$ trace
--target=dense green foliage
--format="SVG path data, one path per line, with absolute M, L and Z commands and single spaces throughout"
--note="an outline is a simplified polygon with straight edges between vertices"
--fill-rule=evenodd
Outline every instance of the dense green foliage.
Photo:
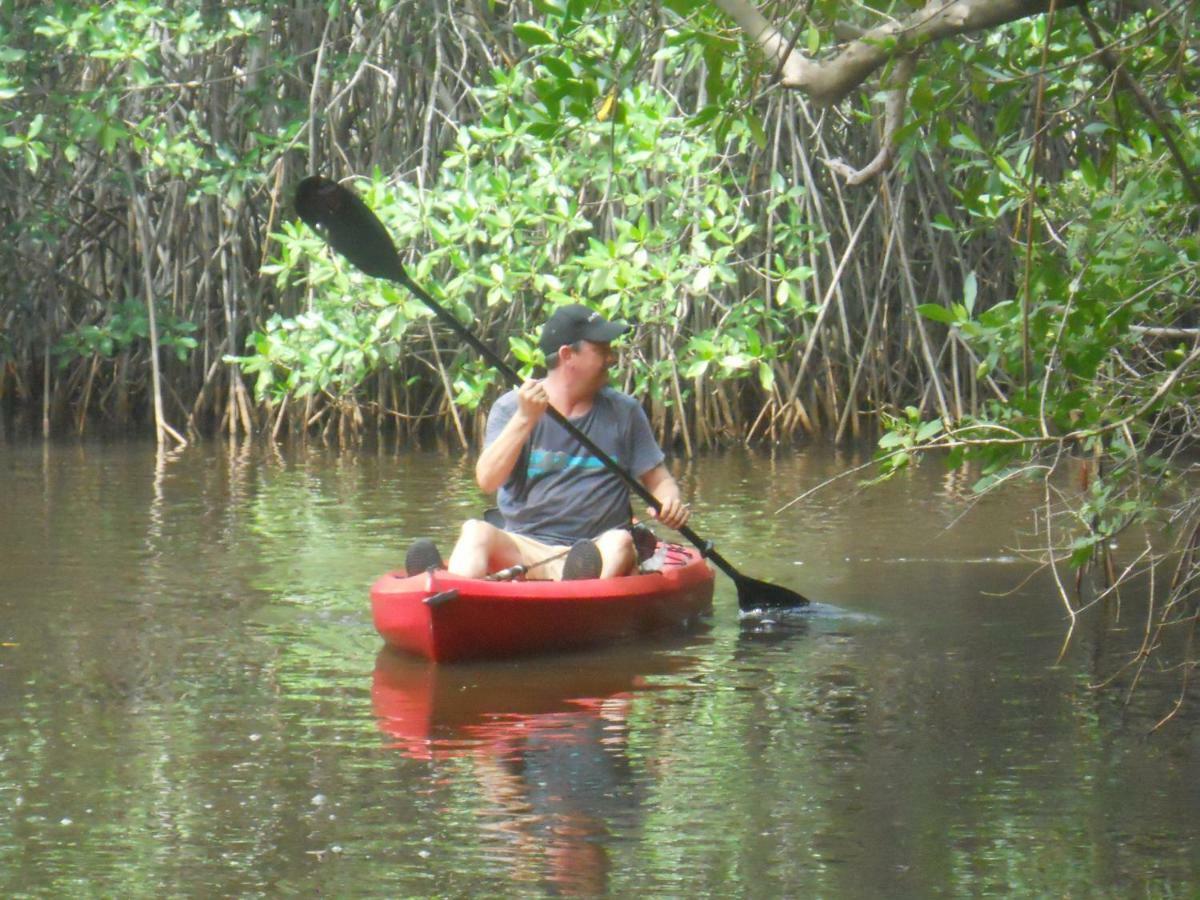
M 987 42 L 1005 72 L 1030 68 L 1040 47 L 1044 65 L 1069 74 L 1036 83 L 1047 113 L 1023 134 L 1010 125 L 1027 91 L 1012 81 L 991 85 L 988 95 L 995 114 L 984 130 L 959 122 L 948 141 L 962 152 L 958 206 L 974 240 L 1000 226 L 1010 234 L 1021 265 L 1018 278 L 1002 292 L 970 273 L 961 303 L 918 305 L 918 311 L 959 335 L 980 361 L 975 375 L 998 384 L 993 396 L 972 415 L 931 417 L 910 409 L 881 441 L 885 468 L 903 466 L 918 446 L 949 447 L 949 463 L 979 462 L 979 491 L 1023 473 L 1044 477 L 1046 485 L 1046 561 L 1068 560 L 1075 568 L 1102 560 L 1108 597 L 1128 578 L 1145 574 L 1158 558 L 1158 537 L 1164 528 L 1171 539 L 1161 598 L 1151 589 L 1153 609 L 1142 650 L 1134 660 L 1140 669 L 1169 626 L 1181 625 L 1190 636 L 1196 623 L 1198 508 L 1187 485 L 1200 429 L 1196 414 L 1200 383 L 1200 322 L 1196 302 L 1200 285 L 1200 191 L 1200 129 L 1194 83 L 1178 76 L 1195 61 L 1195 50 L 1176 43 L 1189 19 L 1145 17 L 1124 22 L 1123 32 L 1138 51 L 1131 55 L 1132 86 L 1100 65 L 1070 65 L 1094 50 L 1093 37 L 1080 23 L 1065 22 L 1047 39 L 1043 21 L 1009 26 L 1011 40 Z M 1063 601 L 1072 620 L 1085 606 L 1063 591 Z M 1077 472 L 1077 489 L 1063 490 L 1063 474 Z
M 189 3 L 169 5 L 123 0 L 102 5 L 0 3 L 0 90 L 8 102 L 0 109 L 0 173 L 6 197 L 3 331 L 1 396 L 41 412 L 47 429 L 71 422 L 79 432 L 95 417 L 123 425 L 146 416 L 158 352 L 172 417 L 187 417 L 189 427 L 211 420 L 217 386 L 224 387 L 226 417 L 238 404 L 239 380 L 219 365 L 221 350 L 240 343 L 246 322 L 259 317 L 263 293 L 259 285 L 263 224 L 279 215 L 269 187 L 282 176 L 308 118 L 301 88 L 304 65 L 282 51 L 287 28 L 273 33 L 274 21 L 264 13 Z
M 415 280 L 437 286 L 465 320 L 475 318 L 481 333 L 509 332 L 510 353 L 529 370 L 541 361 L 529 338 L 551 305 L 587 297 L 609 315 L 638 322 L 637 354 L 628 365 L 629 388 L 656 404 L 673 405 L 709 377 L 720 382 L 756 373 L 764 389 L 772 384 L 771 358 L 791 344 L 787 328 L 793 316 L 813 310 L 801 291 L 806 269 L 778 279 L 777 303 L 723 303 L 719 289 L 737 284 L 736 256 L 756 230 L 736 182 L 704 179 L 718 152 L 710 136 L 689 130 L 665 98 L 635 87 L 626 94 L 623 128 L 584 118 L 551 146 L 535 135 L 537 118 L 522 99 L 531 89 L 519 72 L 498 76 L 495 88 L 477 91 L 484 106 L 479 123 L 461 128 L 433 186 L 423 192 L 403 182 L 390 190 L 378 180 L 365 186 L 366 196 L 409 255 Z M 284 290 L 294 281 L 314 290 L 313 310 L 298 318 L 273 317 L 254 338 L 258 355 L 241 359 L 243 366 L 258 373 L 259 393 L 353 390 L 371 369 L 411 352 L 412 323 L 429 312 L 387 283 L 365 281 L 338 261 L 313 252 L 313 237 L 306 229 L 287 226 L 280 236 L 280 261 L 268 268 Z M 457 402 L 476 409 L 492 376 L 459 360 L 454 368 Z M 808 229 L 777 235 L 774 250 L 779 258 L 798 258 L 809 249 Z

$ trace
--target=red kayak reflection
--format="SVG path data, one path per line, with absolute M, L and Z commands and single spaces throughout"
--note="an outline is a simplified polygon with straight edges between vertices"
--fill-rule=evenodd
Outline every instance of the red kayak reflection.
M 372 685 L 372 699 L 380 730 L 395 740 L 392 746 L 414 759 L 441 759 L 468 754 L 489 743 L 501 749 L 505 741 L 536 732 L 570 741 L 572 728 L 583 717 L 622 716 L 623 705 L 634 692 L 658 687 L 658 677 L 681 674 L 695 663 L 694 658 L 644 647 L 614 648 L 592 654 L 574 654 L 558 657 L 448 665 L 438 665 L 385 648 L 377 656 Z
M 372 687 L 373 706 L 381 730 L 404 756 L 434 763 L 455 758 L 469 759 L 470 765 L 446 767 L 447 778 L 469 780 L 472 789 L 452 792 L 458 798 L 470 797 L 470 812 L 479 825 L 482 862 L 506 872 L 514 884 L 539 888 L 548 895 L 600 896 L 606 894 L 612 863 L 609 850 L 615 835 L 629 836 L 642 826 L 646 787 L 645 760 L 632 764 L 628 750 L 628 713 L 638 692 L 681 683 L 680 676 L 696 664 L 694 658 L 661 649 L 655 652 L 642 647 L 513 662 L 437 665 L 384 648 L 377 658 Z

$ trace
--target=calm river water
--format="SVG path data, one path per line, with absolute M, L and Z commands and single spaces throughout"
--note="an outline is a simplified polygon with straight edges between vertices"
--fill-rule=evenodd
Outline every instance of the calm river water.
M 875 489 L 844 478 L 779 514 L 781 505 L 862 460 L 821 449 L 713 456 L 675 468 L 695 508 L 694 525 L 746 574 L 785 584 L 822 602 L 816 613 L 773 623 L 739 621 L 732 585 L 720 575 L 713 618 L 702 630 L 584 654 L 438 669 L 384 651 L 371 626 L 366 592 L 374 577 L 400 564 L 409 538 L 429 534 L 448 549 L 459 520 L 485 505 L 470 479 L 470 459 L 432 452 L 201 447 L 164 459 L 148 443 L 26 443 L 0 444 L 0 884 L 5 897 L 314 896 L 446 897 L 559 895 L 681 897 L 1200 896 L 1200 719 L 1194 707 L 1154 735 L 1146 734 L 1175 699 L 1176 677 L 1150 678 L 1133 697 L 1091 689 L 1140 638 L 1139 598 L 1125 596 L 1121 630 L 1104 637 L 1086 621 L 1059 662 L 1065 622 L 1052 583 L 1013 549 L 1037 543 L 1028 512 L 1038 494 L 1021 486 L 971 507 L 967 482 L 931 465 Z

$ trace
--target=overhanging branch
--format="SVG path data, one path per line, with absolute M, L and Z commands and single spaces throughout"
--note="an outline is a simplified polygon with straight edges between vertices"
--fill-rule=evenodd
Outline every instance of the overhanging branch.
M 954 36 L 984 30 L 1044 12 L 1050 7 L 1048 0 L 935 0 L 901 20 L 890 22 L 863 32 L 829 59 L 814 61 L 795 49 L 778 29 L 765 18 L 751 0 L 712 0 L 739 25 L 779 70 L 782 86 L 802 92 L 820 106 L 837 103 L 891 59 L 910 55 L 928 43 Z M 1078 0 L 1070 0 L 1058 6 L 1077 5 Z
M 839 158 L 827 160 L 829 167 L 842 176 L 849 185 L 859 185 L 884 172 L 890 167 L 895 155 L 898 133 L 903 125 L 907 104 L 908 88 L 916 67 L 917 53 L 901 57 L 887 83 L 883 85 L 888 91 L 885 106 L 884 124 L 879 151 L 871 162 L 857 170 Z

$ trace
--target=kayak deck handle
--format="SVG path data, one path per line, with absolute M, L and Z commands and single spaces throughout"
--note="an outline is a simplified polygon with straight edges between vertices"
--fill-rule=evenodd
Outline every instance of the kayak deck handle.
M 428 606 L 433 607 L 439 606 L 458 598 L 460 592 L 456 589 L 452 588 L 447 590 L 436 593 L 424 598 L 423 602 Z

